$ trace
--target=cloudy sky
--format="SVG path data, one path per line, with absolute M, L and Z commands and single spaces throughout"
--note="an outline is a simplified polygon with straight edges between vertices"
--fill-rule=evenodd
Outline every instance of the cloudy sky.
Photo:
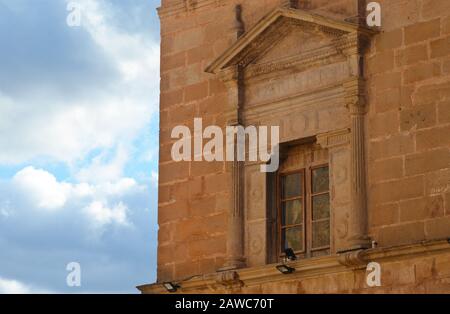
M 134 293 L 136 285 L 155 281 L 156 276 L 157 198 L 158 118 L 159 52 L 159 28 L 156 10 L 160 0 L 0 0 L 0 293 L 17 292 L 51 292 L 74 293 L 96 292 Z M 74 261 L 81 265 L 81 287 L 68 287 L 66 283 L 66 265 Z M 81 26 L 69 26 L 67 22 L 70 1 L 81 8 Z

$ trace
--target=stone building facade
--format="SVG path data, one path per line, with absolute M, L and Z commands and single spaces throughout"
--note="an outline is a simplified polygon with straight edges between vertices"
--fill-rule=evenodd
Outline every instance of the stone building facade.
M 180 293 L 331 293 L 450 292 L 450 0 L 380 0 L 382 18 L 380 27 L 368 27 L 366 23 L 366 2 L 358 0 L 163 0 L 159 12 L 161 23 L 161 67 L 158 282 L 138 287 L 144 293 L 166 293 L 162 282 L 178 283 Z M 194 118 L 203 118 L 203 126 L 280 126 L 280 167 L 276 173 L 260 172 L 260 161 L 172 161 L 171 152 L 175 140 L 170 135 L 174 126 L 185 125 L 193 129 Z M 367 264 L 377 262 L 381 268 L 381 286 L 369 287 L 367 283 Z M 289 246 L 299 259 L 288 262 L 283 255 Z M 275 267 L 283 263 L 296 270 L 290 274 L 283 274 Z

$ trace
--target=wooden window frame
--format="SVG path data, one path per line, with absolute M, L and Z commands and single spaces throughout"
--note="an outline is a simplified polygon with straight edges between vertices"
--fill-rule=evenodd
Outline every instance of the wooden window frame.
M 331 222 L 332 209 L 331 206 L 331 189 L 329 185 L 327 191 L 315 193 L 313 191 L 313 171 L 317 169 L 328 167 L 328 171 L 330 176 L 330 167 L 328 163 L 315 165 L 313 164 L 308 167 L 284 172 L 278 172 L 276 181 L 276 188 L 277 220 L 277 229 L 278 233 L 277 238 L 277 256 L 282 258 L 286 255 L 282 249 L 283 236 L 282 229 L 290 227 L 294 227 L 301 224 L 283 226 L 282 221 L 282 207 L 283 202 L 299 199 L 301 197 L 296 197 L 285 199 L 282 196 L 282 178 L 294 174 L 301 174 L 302 180 L 302 205 L 303 219 L 302 223 L 303 229 L 303 251 L 294 251 L 298 258 L 311 258 L 314 252 L 329 250 L 331 254 L 331 244 L 333 240 L 333 236 Z M 328 246 L 313 248 L 312 244 L 313 238 L 312 230 L 313 222 L 321 221 L 325 221 L 328 220 L 330 224 L 330 240 Z M 312 203 L 313 197 L 327 194 L 330 196 L 330 215 L 328 218 L 320 219 L 313 221 L 313 212 Z
M 281 253 L 284 255 L 284 252 L 281 252 L 281 248 L 282 242 L 282 229 L 302 225 L 303 229 L 303 245 L 302 243 L 303 250 L 294 252 L 299 255 L 306 255 L 306 245 L 307 247 L 306 239 L 307 235 L 306 218 L 306 203 L 307 199 L 305 183 L 305 179 L 306 173 L 305 169 L 300 169 L 298 170 L 291 171 L 280 173 L 277 177 L 277 217 L 278 215 L 277 224 L 278 235 L 277 252 L 278 256 Z M 299 197 L 290 198 L 286 199 L 282 199 L 282 178 L 294 174 L 301 174 L 302 180 L 302 192 L 301 196 L 302 202 L 302 224 L 289 225 L 283 226 L 282 223 L 282 206 L 283 202 L 291 201 L 296 200 L 301 198 Z

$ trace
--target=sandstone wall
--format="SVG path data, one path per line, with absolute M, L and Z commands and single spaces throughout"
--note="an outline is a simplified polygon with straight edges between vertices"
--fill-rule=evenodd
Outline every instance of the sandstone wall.
M 426 239 L 444 238 L 450 235 L 450 42 L 450 2 L 443 0 L 385 0 L 379 1 L 383 8 L 382 33 L 375 37 L 367 60 L 370 107 L 368 120 L 369 186 L 369 207 L 371 235 L 382 246 L 396 245 L 420 241 Z

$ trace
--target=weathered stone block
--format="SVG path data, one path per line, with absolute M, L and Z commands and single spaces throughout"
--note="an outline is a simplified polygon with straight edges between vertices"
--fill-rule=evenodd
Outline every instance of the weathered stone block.
M 379 34 L 376 38 L 375 44 L 377 52 L 381 52 L 386 50 L 398 48 L 402 46 L 403 42 L 403 30 L 401 29 L 398 29 Z
M 161 109 L 165 109 L 171 106 L 182 103 L 183 101 L 183 89 L 177 89 L 179 90 L 174 90 L 169 92 L 161 93 L 160 98 L 160 105 Z
M 446 216 L 446 217 L 437 218 L 435 219 L 429 220 L 425 222 L 425 230 L 427 239 L 443 239 L 450 238 L 450 216 Z
M 394 52 L 393 50 L 389 50 L 384 52 L 376 54 L 368 60 L 368 65 L 369 65 L 368 69 L 370 73 L 375 74 L 389 71 L 393 69 L 394 65 Z
M 427 128 L 436 125 L 436 107 L 433 105 L 419 105 L 421 106 L 416 106 L 408 108 L 401 110 L 400 117 L 400 125 L 401 131 L 409 131 L 414 129 L 418 129 Z
M 435 148 L 441 147 L 445 147 L 450 145 L 450 126 L 446 126 L 442 127 L 438 127 L 430 129 L 425 130 L 421 130 L 416 133 L 416 147 L 417 151 L 422 151 Z
M 209 82 L 206 81 L 199 83 L 188 86 L 185 89 L 185 102 L 190 102 L 195 100 L 199 100 L 208 96 L 208 83 Z
M 371 189 L 371 197 L 372 201 L 376 204 L 380 204 L 385 203 L 418 197 L 423 196 L 424 192 L 424 180 L 423 176 L 415 176 L 393 181 L 385 182 L 374 185 Z
M 369 168 L 370 181 L 375 183 L 381 181 L 400 178 L 403 176 L 403 157 L 397 157 L 395 158 L 387 159 L 373 162 Z
M 380 229 L 378 243 L 382 246 L 400 245 L 402 244 L 413 243 L 421 241 L 425 239 L 424 222 L 413 222 L 413 223 L 409 223 L 391 226 L 385 227 Z M 407 276 L 405 280 L 414 282 L 414 279 Z
M 381 159 L 404 155 L 405 154 L 414 152 L 414 137 L 410 134 L 391 134 L 390 137 L 370 142 L 369 151 L 369 156 L 371 160 Z
M 431 42 L 430 44 L 431 52 L 431 58 L 437 58 L 446 56 L 450 55 L 450 37 L 446 37 Z
M 428 54 L 427 45 L 423 44 L 418 44 L 420 45 L 417 45 L 405 48 L 399 51 L 396 57 L 396 62 L 397 66 L 405 66 L 414 64 L 428 59 Z
M 448 16 L 450 15 L 450 3 L 446 0 L 423 0 L 422 3 L 422 8 L 421 12 L 424 19 L 428 19 L 437 17 Z
M 388 135 L 399 132 L 399 115 L 398 111 L 387 111 L 389 112 L 380 113 L 373 116 L 369 121 L 369 134 L 370 138 L 375 138 Z
M 370 223 L 372 227 L 380 226 L 384 226 L 394 224 L 399 221 L 399 207 L 397 203 L 392 203 L 388 204 L 375 206 L 370 207 L 369 212 L 371 213 L 370 218 Z
M 434 218 L 439 217 L 444 215 L 444 202 L 443 197 L 439 195 L 440 196 L 433 196 L 416 199 L 413 199 L 400 202 L 400 221 L 404 222 Z
M 184 67 L 186 63 L 186 54 L 185 52 L 182 52 L 171 55 L 162 56 L 161 59 L 161 73 L 167 72 L 167 71 L 181 67 Z
M 401 93 L 400 88 L 392 88 L 394 89 L 389 89 L 384 91 L 377 94 L 376 95 L 375 100 L 375 104 L 376 112 L 378 113 L 382 113 L 387 111 L 398 110 L 402 104 L 403 105 L 404 105 L 401 100 Z
M 440 19 L 434 19 L 434 20 L 418 23 L 412 25 L 405 28 L 404 33 L 405 31 L 405 45 L 408 45 L 423 41 L 432 39 L 440 35 Z
M 414 83 L 420 81 L 426 80 L 441 75 L 441 67 L 439 63 L 421 63 L 408 68 L 404 73 L 404 82 L 407 84 Z
M 405 175 L 411 175 L 422 174 L 428 172 L 448 168 L 450 167 L 450 149 L 448 148 L 439 149 L 410 155 L 406 156 L 405 161 Z

